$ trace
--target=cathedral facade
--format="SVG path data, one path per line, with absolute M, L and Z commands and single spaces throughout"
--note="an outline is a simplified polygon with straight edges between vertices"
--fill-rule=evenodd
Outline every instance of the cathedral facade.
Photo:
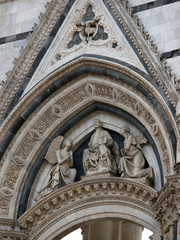
M 0 22 L 2 22 L 0 40 L 1 65 L 0 74 L 0 124 L 0 239 L 33 240 L 60 239 L 76 229 L 81 227 L 83 240 L 141 240 L 143 228 L 147 228 L 153 232 L 150 240 L 176 240 L 180 239 L 180 110 L 180 87 L 179 83 L 180 71 L 179 67 L 180 59 L 180 37 L 177 32 L 180 27 L 180 5 L 178 1 L 155 1 L 145 0 L 141 1 L 111 0 L 52 0 L 48 2 L 44 0 L 33 1 L 23 0 L 0 0 Z

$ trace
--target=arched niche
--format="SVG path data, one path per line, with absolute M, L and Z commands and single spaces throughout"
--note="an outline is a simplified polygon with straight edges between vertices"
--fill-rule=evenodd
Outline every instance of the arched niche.
M 133 126 L 142 133 L 148 136 L 156 156 L 158 167 L 157 179 L 161 179 L 161 183 L 156 184 L 158 189 L 166 181 L 165 176 L 171 173 L 175 160 L 175 148 L 173 144 L 176 133 L 176 129 L 174 126 L 174 120 L 166 102 L 153 85 L 133 69 L 114 63 L 103 60 L 93 59 L 82 59 L 72 62 L 54 72 L 41 81 L 38 85 L 21 100 L 4 124 L 4 131 L 1 137 L 6 133 L 10 125 L 16 134 L 6 151 L 2 160 L 3 164 L 2 171 L 2 186 L 9 189 L 13 197 L 9 201 L 8 206 L 11 210 L 8 214 L 9 217 L 16 216 L 21 216 L 26 210 L 27 204 L 33 183 L 36 178 L 37 173 L 43 163 L 45 154 L 51 141 L 59 134 L 71 136 L 70 130 L 76 127 L 81 120 L 83 127 L 88 120 L 85 118 L 97 111 L 108 113 L 107 116 L 113 115 L 126 120 Z M 23 117 L 25 121 L 19 130 L 14 128 L 16 121 L 19 121 L 19 117 Z M 15 169 L 17 173 L 14 181 L 8 180 L 9 172 Z M 106 128 L 117 132 L 118 130 L 107 121 L 103 121 Z M 85 132 L 85 139 L 92 131 L 92 122 L 90 123 L 91 129 L 89 133 Z M 77 146 L 82 142 L 83 136 L 74 146 Z M 22 203 L 22 198 L 26 201 Z
M 131 132 L 134 136 L 143 134 L 141 133 L 142 128 L 138 129 L 134 124 L 121 117 L 116 114 L 111 113 L 100 110 L 91 114 L 83 119 L 70 129 L 66 132 L 65 137 L 71 138 L 73 141 L 73 150 L 74 166 L 77 170 L 77 176 L 75 181 L 81 181 L 81 176 L 85 175 L 83 167 L 82 157 L 84 149 L 88 148 L 88 143 L 92 134 L 94 130 L 93 124 L 95 119 L 100 119 L 102 122 L 104 130 L 105 128 L 109 132 L 112 137 L 118 144 L 120 149 L 123 148 L 124 139 L 119 133 L 120 127 L 125 126 L 130 126 Z M 53 166 L 44 160 L 34 180 L 30 195 L 28 201 L 28 205 L 27 209 L 33 206 L 37 202 L 34 199 L 40 190 L 44 188 L 44 186 L 48 183 L 50 176 L 50 172 Z M 154 187 L 156 190 L 160 190 L 162 186 L 162 179 L 160 173 L 161 167 L 158 163 L 158 157 L 150 143 L 151 140 L 149 140 L 147 145 L 146 143 L 142 148 L 143 153 L 146 160 L 146 167 L 151 166 L 153 167 L 155 175 Z M 147 136 L 147 138 L 151 136 Z

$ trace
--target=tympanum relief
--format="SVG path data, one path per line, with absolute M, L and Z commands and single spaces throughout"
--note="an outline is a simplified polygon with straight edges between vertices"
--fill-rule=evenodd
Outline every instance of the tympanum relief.
M 147 141 L 143 135 L 139 135 L 135 137 L 130 133 L 130 128 L 125 126 L 121 128 L 119 133 L 125 138 L 124 143 L 124 147 L 125 148 L 121 149 L 121 153 L 122 157 L 120 159 L 119 163 L 118 170 L 122 178 L 123 177 L 138 178 L 142 177 L 146 177 L 151 180 L 154 178 L 154 173 L 152 167 L 151 167 L 144 169 L 145 164 L 145 160 L 142 152 L 140 144 L 144 144 L 148 142 Z
M 45 157 L 47 161 L 53 165 L 51 170 L 50 172 L 49 181 L 47 185 L 40 191 L 36 197 L 36 200 L 38 200 L 42 197 L 43 197 L 56 190 L 60 187 L 69 184 L 73 183 L 75 179 L 77 173 L 76 169 L 72 168 L 73 166 L 73 153 L 71 149 L 73 143 L 71 139 L 70 138 L 64 139 L 63 136 L 57 136 L 51 144 L 49 148 Z M 63 146 L 61 149 L 60 147 L 63 142 Z
M 92 176 L 98 177 L 98 174 L 111 173 L 108 176 L 127 178 L 136 178 L 136 180 L 143 178 L 153 181 L 154 177 L 154 172 L 152 167 L 145 168 L 145 159 L 140 145 L 148 143 L 146 139 L 143 135 L 133 136 L 130 132 L 130 128 L 126 126 L 120 128 L 119 133 L 121 135 L 125 138 L 124 141 L 124 148 L 120 149 L 116 141 L 111 137 L 110 133 L 102 128 L 102 122 L 98 119 L 94 119 L 94 126 L 95 130 L 92 135 L 88 144 L 88 148 L 83 151 L 82 159 L 84 171 L 86 176 Z M 45 159 L 53 165 L 49 175 L 49 180 L 47 185 L 40 191 L 36 197 L 36 201 L 63 186 L 74 182 L 76 177 L 77 171 L 73 166 L 73 153 L 71 149 L 73 144 L 72 140 L 69 138 L 65 139 L 61 136 L 57 136 L 53 141 L 48 149 Z M 63 144 L 62 149 L 60 146 Z
M 117 163 L 119 155 L 119 148 L 117 144 L 112 138 L 108 132 L 102 129 L 102 124 L 100 120 L 96 119 L 94 122 L 94 125 L 95 131 L 91 137 L 88 147 L 89 148 L 85 150 L 83 154 L 83 164 L 86 175 L 90 175 L 95 173 L 108 172 L 113 172 L 115 175 L 117 171 Z M 115 159 L 113 155 L 115 155 L 117 159 Z

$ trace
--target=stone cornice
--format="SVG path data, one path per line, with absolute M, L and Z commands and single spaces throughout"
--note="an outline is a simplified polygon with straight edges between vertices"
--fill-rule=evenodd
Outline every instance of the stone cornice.
M 157 192 L 153 189 L 139 182 L 136 182 L 130 179 L 123 179 L 116 177 L 111 178 L 101 178 L 94 180 L 84 180 L 70 185 L 62 188 L 56 191 L 42 199 L 36 204 L 28 210 L 20 217 L 18 221 L 21 227 L 26 230 L 34 234 L 41 228 L 47 224 L 51 225 L 51 223 L 55 218 L 58 213 L 58 217 L 60 217 L 62 213 L 64 217 L 67 213 L 67 216 L 70 211 L 75 211 L 79 208 L 83 206 L 87 209 L 89 204 L 94 205 L 99 204 L 113 204 L 113 202 L 117 202 L 121 206 L 128 205 L 134 208 L 140 209 L 147 214 L 151 216 L 154 214 L 152 210 L 153 205 L 157 198 Z
M 34 61 L 39 52 L 61 13 L 64 7 L 68 0 L 55 0 L 45 5 L 47 9 L 45 15 L 41 14 L 40 21 L 39 25 L 35 25 L 33 35 L 29 36 L 29 40 L 25 48 L 21 48 L 19 59 L 14 59 L 14 67 L 12 71 L 7 74 L 7 80 L 5 84 L 2 88 L 0 96 L 1 97 L 0 110 L 0 117 L 2 117 L 11 100 L 18 89 L 27 73 Z M 175 91 L 172 96 L 172 86 L 170 92 L 166 85 L 167 84 L 163 80 L 163 76 L 157 72 L 156 68 L 152 65 L 151 61 L 155 62 L 153 58 L 149 59 L 149 55 L 150 49 L 146 53 L 142 48 L 142 44 L 137 41 L 137 36 L 134 35 L 125 22 L 120 13 L 116 8 L 113 1 L 109 0 L 108 2 L 114 12 L 128 34 L 128 35 L 132 40 L 133 43 L 146 63 L 149 64 L 149 68 L 156 78 L 160 85 L 162 85 L 167 96 L 172 104 L 175 106 L 177 101 Z M 134 23 L 131 19 L 131 25 Z M 164 78 L 167 80 L 167 77 Z

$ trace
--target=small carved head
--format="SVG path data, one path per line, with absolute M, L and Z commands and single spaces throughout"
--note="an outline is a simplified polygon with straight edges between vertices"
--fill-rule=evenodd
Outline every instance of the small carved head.
M 128 136 L 130 132 L 130 128 L 127 126 L 122 126 L 124 127 L 120 128 L 119 134 L 125 137 L 127 134 Z
M 102 123 L 101 120 L 97 119 L 94 120 L 94 125 L 95 129 L 98 128 L 102 127 Z
M 73 144 L 73 142 L 71 138 L 67 138 L 64 140 L 63 147 L 63 148 L 66 147 L 71 148 Z

